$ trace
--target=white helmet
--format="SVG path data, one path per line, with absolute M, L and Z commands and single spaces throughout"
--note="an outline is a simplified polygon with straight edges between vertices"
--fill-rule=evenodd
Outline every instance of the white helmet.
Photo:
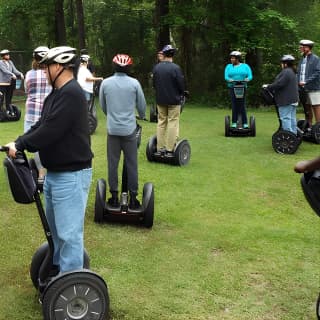
M 48 53 L 49 49 L 48 47 L 44 46 L 40 46 L 35 49 L 34 48 L 33 55 L 34 59 L 38 61 L 42 60 L 47 53 Z
M 0 55 L 3 56 L 11 53 L 10 52 L 8 49 L 3 49 L 5 50 L 0 51 Z
M 80 61 L 83 62 L 88 62 L 90 58 L 90 56 L 86 54 L 84 54 L 80 56 Z
M 311 48 L 313 47 L 314 43 L 313 41 L 304 39 L 305 40 L 302 40 L 298 43 L 302 46 L 307 46 Z
M 232 57 L 233 56 L 234 57 L 241 58 L 241 54 L 242 55 L 240 51 L 234 50 L 236 51 L 232 51 L 229 56 Z
M 47 64 L 47 65 L 56 63 L 59 64 L 73 66 L 74 64 L 75 59 L 76 55 L 76 49 L 68 46 L 61 46 L 50 49 L 40 62 L 40 64 Z

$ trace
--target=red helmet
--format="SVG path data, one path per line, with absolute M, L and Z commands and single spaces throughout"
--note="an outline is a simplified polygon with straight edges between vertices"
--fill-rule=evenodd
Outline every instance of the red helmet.
M 119 54 L 115 55 L 112 61 L 116 64 L 122 67 L 128 66 L 133 64 L 133 62 L 130 56 L 126 54 Z

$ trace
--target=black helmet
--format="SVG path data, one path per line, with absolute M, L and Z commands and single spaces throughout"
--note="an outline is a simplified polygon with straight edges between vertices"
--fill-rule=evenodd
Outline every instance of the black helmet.
M 163 54 L 167 57 L 173 57 L 177 50 L 176 48 L 172 47 L 172 45 L 165 45 L 162 50 L 161 50 Z

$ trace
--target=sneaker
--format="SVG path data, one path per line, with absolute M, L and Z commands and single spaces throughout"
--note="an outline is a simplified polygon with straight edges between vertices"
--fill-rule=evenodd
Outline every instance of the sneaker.
M 172 151 L 166 151 L 166 156 L 169 157 L 174 157 L 174 152 Z
M 109 198 L 107 202 L 109 206 L 110 205 L 112 207 L 119 207 L 120 205 L 118 198 L 119 197 L 113 197 Z
M 232 123 L 231 127 L 234 128 L 238 127 L 237 126 L 237 123 Z
M 243 124 L 243 128 L 246 129 L 248 129 L 248 124 Z

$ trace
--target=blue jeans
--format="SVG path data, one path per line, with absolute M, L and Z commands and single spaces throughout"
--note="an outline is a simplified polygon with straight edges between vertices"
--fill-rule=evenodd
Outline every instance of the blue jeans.
M 281 122 L 281 126 L 283 130 L 286 130 L 291 132 L 295 134 L 297 134 L 296 115 L 296 106 L 292 105 L 287 105 L 285 106 L 280 106 L 278 107 L 279 111 L 279 115 Z
M 56 172 L 48 171 L 46 177 L 44 184 L 44 193 L 46 205 L 46 214 L 53 240 L 54 246 L 53 264 L 59 266 L 60 272 L 64 272 L 83 269 L 83 256 L 84 248 L 83 241 L 84 219 L 87 201 L 92 175 L 92 168 L 68 172 Z

